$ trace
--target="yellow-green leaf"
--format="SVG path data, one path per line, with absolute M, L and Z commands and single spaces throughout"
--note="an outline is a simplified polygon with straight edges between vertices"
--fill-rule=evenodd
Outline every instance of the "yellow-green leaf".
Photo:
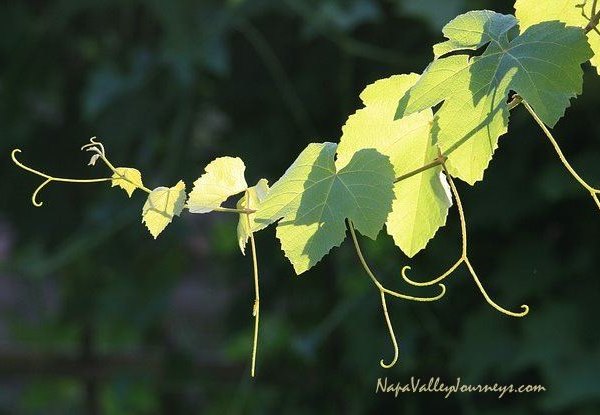
M 338 153 L 338 162 L 335 158 L 337 147 L 336 143 L 310 143 L 285 173 L 271 188 L 256 215 L 255 222 L 265 225 L 278 221 L 276 234 L 286 256 L 290 261 L 298 275 L 308 270 L 323 258 L 332 248 L 340 245 L 346 237 L 346 219 L 350 219 L 360 233 L 372 239 L 376 238 L 388 215 L 394 196 L 393 191 L 394 171 L 388 157 L 371 148 L 357 151 L 346 165 L 338 170 L 337 164 L 345 155 Z
M 415 85 L 399 101 L 396 119 L 442 104 L 434 117 L 433 133 L 436 143 L 448 158 L 447 165 L 450 174 L 472 184 L 481 179 L 498 145 L 498 138 L 507 131 L 509 110 L 506 102 L 510 91 L 518 93 L 534 110 L 546 125 L 553 127 L 563 115 L 572 98 L 581 93 L 583 72 L 580 65 L 593 55 L 582 30 L 557 21 L 540 22 L 517 34 L 517 21 L 514 17 L 487 11 L 474 11 L 458 17 L 446 25 L 443 31 L 448 40 L 433 49 L 444 53 L 455 52 L 449 56 L 436 58 L 426 69 Z M 478 48 L 487 44 L 480 55 L 472 57 L 460 52 L 464 49 Z
M 194 183 L 194 187 L 189 195 L 187 206 L 191 213 L 207 213 L 221 206 L 222 203 L 230 197 L 246 190 L 248 186 L 244 177 L 245 167 L 243 162 L 240 158 L 226 157 L 221 157 L 212 161 L 205 169 L 205 173 L 198 179 Z
M 519 27 L 523 30 L 540 22 L 558 20 L 570 26 L 586 27 L 593 13 L 592 7 L 594 2 L 590 0 L 517 0 L 515 4 L 515 14 L 519 22 Z M 600 33 L 592 29 L 587 35 L 588 41 L 595 55 L 590 60 L 591 64 L 596 67 L 597 72 L 600 74 Z M 578 6 L 584 4 L 583 8 Z M 600 6 L 596 11 L 600 11 Z
M 433 161 L 438 155 L 438 151 L 432 142 L 431 127 L 433 116 L 429 108 L 394 121 L 394 116 L 399 99 L 418 81 L 420 75 L 410 74 L 381 79 L 366 87 L 360 96 L 365 106 L 349 117 L 342 130 L 343 134 L 338 147 L 338 161 L 342 166 L 359 150 L 365 148 L 373 148 L 390 158 L 396 177 L 400 177 Z M 444 226 L 451 201 L 444 190 L 445 178 L 441 173 L 441 166 L 437 166 L 398 182 L 394 186 L 395 199 L 386 223 L 388 234 L 393 237 L 395 243 L 407 256 L 411 257 L 424 248 L 440 227 Z
M 184 206 L 186 193 L 185 192 L 185 185 L 183 181 L 179 181 L 175 186 L 170 188 L 166 187 L 159 187 L 155 189 L 150 193 L 146 202 L 143 207 L 142 217 L 142 221 L 155 239 L 166 227 L 172 220 L 174 216 L 179 216 Z
M 267 179 L 261 179 L 255 186 L 248 188 L 237 204 L 237 209 L 245 209 L 258 210 L 262 201 L 266 198 L 269 188 Z M 251 233 L 256 232 L 267 226 L 264 224 L 255 223 L 256 212 L 251 214 L 240 214 L 237 230 L 238 237 L 238 241 L 241 252 L 245 255 L 245 248 Z
M 118 186 L 123 189 L 127 193 L 130 198 L 136 188 L 143 187 L 142 177 L 140 172 L 137 169 L 125 167 L 118 167 L 115 172 L 112 176 L 112 187 Z

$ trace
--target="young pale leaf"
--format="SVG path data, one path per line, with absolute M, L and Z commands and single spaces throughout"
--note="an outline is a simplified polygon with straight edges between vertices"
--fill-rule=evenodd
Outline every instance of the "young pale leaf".
M 259 210 L 262 201 L 266 198 L 269 188 L 267 179 L 261 179 L 255 186 L 248 188 L 237 204 L 237 209 L 244 209 Z M 245 255 L 245 248 L 251 233 L 259 231 L 266 226 L 255 222 L 256 213 L 248 214 L 244 214 L 240 214 L 237 230 L 238 241 L 241 252 Z
M 338 149 L 338 166 L 345 166 L 356 152 L 364 148 L 373 148 L 390 158 L 396 177 L 400 177 L 433 161 L 438 155 L 438 149 L 432 144 L 431 127 L 433 116 L 429 108 L 394 121 L 394 116 L 398 101 L 415 83 L 420 76 L 416 74 L 394 76 L 380 80 L 366 87 L 360 96 L 365 106 L 349 117 L 342 129 L 343 133 Z M 451 202 L 444 190 L 443 182 L 445 178 L 441 173 L 442 167 L 437 166 L 394 184 L 395 199 L 392 206 L 392 210 L 387 219 L 387 231 L 393 238 L 397 246 L 407 255 L 411 257 L 424 248 L 439 228 L 444 225 Z
M 90 159 L 88 166 L 95 166 L 95 165 L 97 161 L 100 157 L 100 154 L 93 154 Z
M 221 204 L 231 196 L 235 195 L 242 192 L 248 188 L 244 175 L 245 170 L 245 166 L 241 158 L 225 157 L 214 159 L 205 169 L 206 173 L 194 182 L 194 186 L 189 195 L 187 206 L 191 213 L 207 213 L 221 206 Z
M 186 196 L 185 189 L 185 185 L 183 181 L 179 181 L 175 186 L 170 188 L 166 187 L 159 187 L 153 190 L 149 195 L 143 207 L 142 214 L 142 221 L 155 239 L 166 227 L 172 220 L 174 216 L 179 216 L 184 206 Z
M 433 130 L 434 136 L 443 153 L 448 156 L 448 167 L 452 174 L 472 184 L 481 179 L 497 146 L 499 136 L 506 132 L 508 121 L 507 95 L 510 90 L 514 90 L 528 102 L 547 125 L 554 126 L 569 105 L 569 100 L 581 92 L 583 72 L 580 65 L 591 57 L 592 53 L 581 29 L 566 26 L 559 22 L 545 22 L 532 26 L 514 38 L 509 39 L 511 17 L 488 11 L 476 11 L 456 18 L 444 28 L 444 33 L 449 36 L 452 45 L 460 44 L 463 49 L 476 48 L 489 38 L 489 43 L 482 55 L 471 58 L 466 55 L 455 55 L 434 60 L 414 86 L 400 99 L 395 118 L 400 118 L 444 102 L 435 115 Z M 480 33 L 481 40 L 464 36 L 469 21 L 474 22 L 473 33 Z M 502 27 L 505 31 L 480 29 L 483 18 L 487 27 Z M 452 51 L 453 47 L 446 43 L 437 50 Z M 513 27 L 518 23 L 512 18 Z
M 281 242 L 283 251 L 291 262 L 297 274 L 301 274 L 316 264 L 335 246 L 339 246 L 346 236 L 346 219 L 352 220 L 359 232 L 375 240 L 390 211 L 393 198 L 394 171 L 388 157 L 383 155 L 374 149 L 364 149 L 355 153 L 344 167 L 340 168 L 334 160 L 337 145 L 332 143 L 313 144 L 309 145 L 270 190 L 255 218 L 257 224 L 264 226 L 279 220 L 276 233 Z M 346 155 L 338 154 L 340 159 Z
M 483 10 L 464 14 L 458 16 L 454 19 L 442 29 L 443 34 L 448 40 L 444 42 L 434 45 L 433 50 L 436 58 L 441 56 L 447 53 L 459 50 L 475 50 L 496 39 L 505 34 L 515 26 L 515 17 L 508 15 L 503 15 L 487 10 Z
M 596 10 L 592 10 L 594 1 L 590 0 L 517 0 L 515 3 L 515 14 L 519 22 L 519 27 L 523 30 L 540 22 L 558 20 L 570 26 L 586 27 L 594 13 L 600 11 L 600 6 Z M 600 74 L 600 33 L 595 30 L 591 30 L 587 35 L 588 41 L 595 55 L 590 60 L 591 64 L 596 67 L 597 72 Z
M 118 186 L 125 190 L 130 198 L 137 187 L 143 187 L 142 177 L 140 172 L 137 169 L 124 167 L 117 167 L 115 172 L 112 176 L 111 187 Z

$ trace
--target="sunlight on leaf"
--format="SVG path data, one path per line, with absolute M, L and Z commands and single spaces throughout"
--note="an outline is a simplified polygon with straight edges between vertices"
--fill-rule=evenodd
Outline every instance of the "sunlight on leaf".
M 444 102 L 435 115 L 433 128 L 434 136 L 443 153 L 448 156 L 449 172 L 471 184 L 481 180 L 497 146 L 499 136 L 507 132 L 508 120 L 507 96 L 510 90 L 515 91 L 534 108 L 539 117 L 549 126 L 554 126 L 570 104 L 570 99 L 581 93 L 583 72 L 580 65 L 592 56 L 583 31 L 556 21 L 537 24 L 511 39 L 511 34 L 518 23 L 514 17 L 487 11 L 474 11 L 458 17 L 446 25 L 444 32 L 449 40 L 438 45 L 433 49 L 444 53 L 461 49 L 474 49 L 489 42 L 481 56 L 471 57 L 461 54 L 438 58 L 431 63 L 417 82 L 400 100 L 396 114 L 400 118 Z
M 140 172 L 137 169 L 124 167 L 117 167 L 116 172 L 112 176 L 112 187 L 118 186 L 124 190 L 125 190 L 130 198 L 137 187 L 143 187 L 142 177 Z M 96 160 L 92 158 L 91 162 Z
M 558 20 L 570 26 L 577 26 L 583 28 L 588 24 L 589 20 L 592 16 L 593 0 L 517 0 L 515 3 L 515 13 L 522 31 L 523 30 L 540 22 Z M 588 41 L 595 55 L 590 60 L 591 64 L 596 67 L 597 72 L 600 74 L 600 33 L 595 30 L 591 30 L 587 35 Z M 583 9 L 579 6 L 585 2 Z
M 143 207 L 142 216 L 142 221 L 155 239 L 166 227 L 172 220 L 174 216 L 178 216 L 183 209 L 186 195 L 185 190 L 185 185 L 183 181 L 179 181 L 175 186 L 170 188 L 166 187 L 159 187 L 153 190 L 149 195 Z
M 279 220 L 276 233 L 281 243 L 283 251 L 293 265 L 297 275 L 305 272 L 322 259 L 332 248 L 341 244 L 346 236 L 346 218 L 352 220 L 359 232 L 375 240 L 387 217 L 394 197 L 393 190 L 394 172 L 389 158 L 373 149 L 358 150 L 344 167 L 339 168 L 334 159 L 338 145 L 331 143 L 312 143 L 304 150 L 281 178 L 273 185 L 255 218 L 256 223 L 264 226 Z
M 189 195 L 187 206 L 191 213 L 207 213 L 217 208 L 230 197 L 246 190 L 248 186 L 244 177 L 245 167 L 243 162 L 240 158 L 226 157 L 220 157 L 211 162 L 205 169 L 206 173 L 194 182 L 194 186 Z
M 366 87 L 360 96 L 365 106 L 349 117 L 342 129 L 343 133 L 338 149 L 338 163 L 341 167 L 348 163 L 356 151 L 365 148 L 372 148 L 389 157 L 394 168 L 395 176 L 399 177 L 432 162 L 438 155 L 438 151 L 432 140 L 431 134 L 432 112 L 429 108 L 394 121 L 394 116 L 399 99 L 412 87 L 419 78 L 417 74 L 393 76 L 376 82 Z M 387 231 L 393 238 L 395 243 L 407 256 L 411 257 L 424 248 L 439 228 L 444 225 L 451 200 L 444 189 L 445 176 L 441 175 L 442 167 L 437 166 L 394 184 L 395 199 L 392 206 L 392 210 L 387 219 Z

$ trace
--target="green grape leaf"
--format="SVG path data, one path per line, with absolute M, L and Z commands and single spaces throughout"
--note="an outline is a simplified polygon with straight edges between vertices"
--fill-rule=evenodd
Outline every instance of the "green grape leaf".
M 118 187 L 123 188 L 130 198 L 137 187 L 143 187 L 142 177 L 140 172 L 137 169 L 124 167 L 117 167 L 115 172 L 112 176 L 111 187 L 120 186 Z M 95 160 L 92 159 L 91 162 Z
M 540 22 L 558 20 L 570 26 L 586 27 L 590 19 L 593 15 L 593 1 L 589 0 L 517 0 L 515 3 L 515 14 L 519 22 L 519 27 L 523 30 Z M 598 74 L 600 74 L 600 33 L 596 30 L 591 30 L 587 35 L 588 42 L 595 55 L 590 60 L 591 64 L 596 67 Z M 600 11 L 599 6 L 595 12 Z
M 178 216 L 183 209 L 186 197 L 185 189 L 185 185 L 183 181 L 179 181 L 175 186 L 170 188 L 166 187 L 159 187 L 153 190 L 149 195 L 142 209 L 142 221 L 155 239 L 166 227 L 172 220 L 174 216 Z
M 394 171 L 388 157 L 383 155 L 374 149 L 364 149 L 356 152 L 345 166 L 340 168 L 334 159 L 337 147 L 334 143 L 312 143 L 303 151 L 285 173 L 271 188 L 260 209 L 256 214 L 255 222 L 262 226 L 279 221 L 276 233 L 285 254 L 292 264 L 297 274 L 307 271 L 325 256 L 332 248 L 341 244 L 346 236 L 345 218 L 352 220 L 357 230 L 366 236 L 375 239 L 382 227 L 390 211 L 394 196 L 393 191 Z
M 507 99 L 509 91 L 514 90 L 527 101 L 546 124 L 552 127 L 562 116 L 571 98 L 581 93 L 583 72 L 580 65 L 591 57 L 592 53 L 581 29 L 566 26 L 560 22 L 544 22 L 530 27 L 522 33 L 511 38 L 508 26 L 509 17 L 489 11 L 476 11 L 458 17 L 444 28 L 444 32 L 454 44 L 464 48 L 477 48 L 483 41 L 463 34 L 470 28 L 466 24 L 470 21 L 474 22 L 472 30 L 489 43 L 482 54 L 471 58 L 461 54 L 438 58 L 431 63 L 417 82 L 399 101 L 395 118 L 400 118 L 444 102 L 435 114 L 433 130 L 434 137 L 442 152 L 449 157 L 447 165 L 451 174 L 471 184 L 481 180 L 497 146 L 498 138 L 507 131 L 508 119 Z M 505 31 L 481 29 L 481 20 L 488 21 L 482 26 L 493 27 L 502 27 Z M 437 50 L 453 51 L 446 41 L 446 45 Z M 513 26 L 517 24 L 516 19 L 512 18 Z
M 432 142 L 431 127 L 433 116 L 430 108 L 394 121 L 394 116 L 399 99 L 412 87 L 419 78 L 418 74 L 410 74 L 381 79 L 366 87 L 360 96 L 365 106 L 349 117 L 342 129 L 343 133 L 338 149 L 338 165 L 343 166 L 349 162 L 353 154 L 363 148 L 372 148 L 389 157 L 394 169 L 395 176 L 400 177 L 433 161 L 438 155 L 438 151 Z M 407 256 L 411 257 L 424 248 L 440 227 L 445 225 L 448 209 L 452 202 L 445 190 L 446 178 L 441 173 L 441 165 L 398 182 L 394 186 L 395 199 L 386 223 L 387 231 L 393 238 L 395 243 Z
M 221 206 L 222 203 L 230 197 L 245 191 L 248 187 L 244 176 L 245 166 L 243 162 L 240 158 L 226 157 L 221 157 L 212 161 L 205 169 L 205 173 L 194 182 L 194 186 L 189 195 L 187 206 L 191 213 L 207 213 Z
M 261 179 L 255 186 L 248 188 L 237 204 L 237 209 L 244 209 L 259 210 L 261 204 L 266 197 L 269 189 L 268 182 L 266 179 Z M 256 232 L 264 228 L 266 225 L 256 223 L 255 220 L 256 213 L 248 214 L 241 213 L 239 219 L 237 229 L 238 241 L 241 252 L 245 255 L 245 248 L 251 233 Z
M 487 10 L 483 10 L 464 14 L 458 16 L 454 19 L 442 29 L 443 34 L 449 40 L 434 45 L 433 50 L 436 58 L 442 55 L 459 50 L 475 50 L 496 39 L 503 35 L 517 25 L 514 16 L 500 14 Z

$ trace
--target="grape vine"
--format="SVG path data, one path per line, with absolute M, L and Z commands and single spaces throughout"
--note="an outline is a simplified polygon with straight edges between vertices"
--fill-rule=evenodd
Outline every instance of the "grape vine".
M 338 144 L 329 142 L 309 144 L 280 178 L 271 187 L 265 178 L 250 187 L 246 181 L 244 161 L 236 157 L 220 157 L 209 163 L 188 194 L 183 180 L 171 187 L 146 188 L 139 170 L 129 167 L 115 167 L 109 159 L 103 144 L 94 137 L 80 149 L 92 153 L 89 166 L 101 161 L 111 172 L 109 176 L 89 179 L 56 177 L 33 168 L 19 160 L 20 149 L 13 150 L 11 157 L 17 166 L 43 179 L 30 198 L 34 206 L 40 207 L 39 192 L 52 182 L 87 184 L 105 182 L 121 188 L 131 197 L 136 188 L 148 194 L 142 209 L 142 221 L 155 239 L 184 209 L 197 214 L 215 212 L 239 214 L 237 236 L 242 255 L 250 243 L 255 296 L 252 312 L 255 321 L 250 374 L 255 377 L 260 321 L 259 273 L 255 233 L 274 223 L 282 249 L 298 275 L 308 271 L 350 234 L 359 262 L 379 292 L 384 317 L 393 347 L 393 357 L 389 363 L 379 362 L 383 368 L 391 368 L 399 359 L 399 347 L 387 307 L 387 297 L 423 302 L 440 300 L 446 293 L 444 281 L 464 265 L 486 302 L 499 312 L 512 317 L 522 317 L 528 314 L 529 306 L 522 304 L 519 311 L 512 311 L 496 303 L 486 290 L 469 257 L 466 214 L 454 179 L 460 179 L 471 185 L 481 181 L 497 147 L 499 137 L 508 132 L 510 111 L 523 106 L 549 141 L 567 171 L 589 194 L 600 210 L 600 189 L 588 184 L 569 163 L 550 129 L 562 118 L 571 100 L 582 92 L 582 64 L 588 61 L 600 71 L 600 32 L 597 28 L 600 17 L 597 1 L 551 0 L 516 0 L 514 17 L 486 10 L 468 12 L 449 22 L 442 30 L 447 40 L 433 46 L 434 59 L 422 74 L 393 75 L 367 86 L 360 96 L 365 105 L 347 118 Z M 402 281 L 410 286 L 423 288 L 438 285 L 439 293 L 429 296 L 411 296 L 384 286 L 369 266 L 359 243 L 358 233 L 375 240 L 384 226 L 400 250 L 410 259 L 422 250 L 446 222 L 449 208 L 456 205 L 461 233 L 461 249 L 459 257 L 448 269 L 436 277 L 418 280 L 408 276 L 409 265 L 400 270 Z M 223 205 L 232 196 L 240 196 L 235 208 Z

